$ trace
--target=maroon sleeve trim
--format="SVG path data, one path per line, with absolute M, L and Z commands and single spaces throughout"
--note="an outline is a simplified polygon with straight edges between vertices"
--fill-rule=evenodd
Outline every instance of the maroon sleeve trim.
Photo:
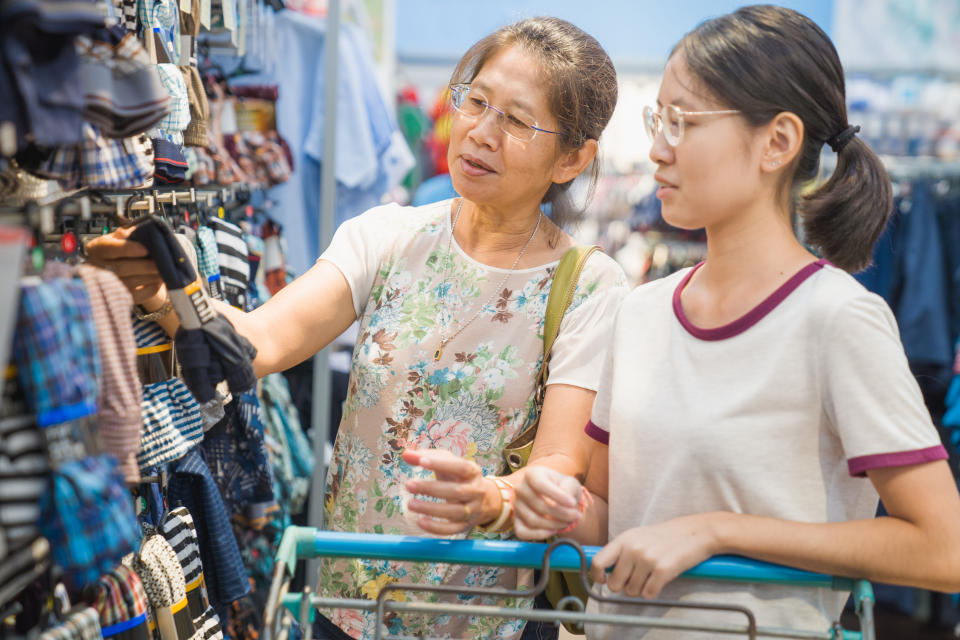
M 602 444 L 609 445 L 609 432 L 599 427 L 590 420 L 585 427 L 585 433 L 590 437 Z
M 942 444 L 935 446 L 916 450 L 860 456 L 848 459 L 848 469 L 851 477 L 865 477 L 866 471 L 872 469 L 911 465 L 947 459 L 948 455 Z

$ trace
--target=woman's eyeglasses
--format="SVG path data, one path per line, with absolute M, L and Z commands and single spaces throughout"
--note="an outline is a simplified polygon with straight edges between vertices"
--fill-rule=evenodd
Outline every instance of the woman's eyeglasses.
M 528 115 L 520 113 L 513 113 L 502 110 L 490 104 L 484 95 L 466 83 L 450 84 L 452 105 L 460 113 L 471 118 L 480 118 L 489 109 L 495 114 L 499 128 L 508 135 L 522 142 L 529 142 L 533 140 L 537 132 L 563 135 L 559 132 L 547 130 L 537 126 L 537 122 Z

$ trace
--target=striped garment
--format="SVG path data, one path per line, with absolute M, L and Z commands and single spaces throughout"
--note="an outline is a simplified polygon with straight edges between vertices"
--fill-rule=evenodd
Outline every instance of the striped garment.
M 133 317 L 132 324 L 134 337 L 137 350 L 137 373 L 141 386 L 168 380 L 174 375 L 172 341 L 159 324 Z
M 224 638 L 219 618 L 212 607 L 208 607 L 204 613 L 201 620 L 194 622 L 199 622 L 199 628 L 201 636 L 201 640 L 221 640 Z
M 129 319 L 133 304 L 132 297 L 118 277 L 110 271 L 83 264 L 77 271 L 87 288 L 98 336 L 102 376 L 98 404 L 99 435 L 105 452 L 113 454 L 118 460 L 125 479 L 129 482 L 139 481 L 139 471 L 136 461 L 136 454 L 141 438 L 141 388 L 137 380 L 136 345 Z
M 37 523 L 40 516 L 40 499 L 49 486 L 49 467 L 43 436 L 32 415 L 0 417 L 0 535 L 7 548 L 17 548 L 27 545 L 38 536 Z
M 154 466 L 171 462 L 183 456 L 203 438 L 202 420 L 199 406 L 183 382 L 178 378 L 172 378 L 168 380 L 143 386 L 142 406 L 143 432 L 137 457 L 141 471 Z
M 171 339 L 159 324 L 152 322 L 134 318 L 132 322 L 133 331 L 135 342 L 137 348 L 161 345 L 170 343 Z
M 223 219 L 210 217 L 207 224 L 213 229 L 217 244 L 221 281 L 223 285 L 224 299 L 231 305 L 241 309 L 245 309 L 246 291 L 250 279 L 249 274 L 248 249 L 240 227 Z
M 183 569 L 185 584 L 186 597 L 195 628 L 199 630 L 202 640 L 220 640 L 223 636 L 219 618 L 210 604 L 205 586 L 198 537 L 192 516 L 185 507 L 177 507 L 167 513 L 160 527 L 160 532 L 168 541 L 176 553 Z
M 160 532 L 167 540 L 176 553 L 183 570 L 186 587 L 186 594 L 191 613 L 195 619 L 202 616 L 209 604 L 203 579 L 203 571 L 198 540 L 193 518 L 185 507 L 177 507 L 167 513 L 160 527 Z

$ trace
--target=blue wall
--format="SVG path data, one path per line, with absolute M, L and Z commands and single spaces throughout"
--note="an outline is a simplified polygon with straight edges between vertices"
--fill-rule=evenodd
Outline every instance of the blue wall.
M 521 18 L 538 15 L 552 15 L 569 20 L 596 37 L 607 50 L 616 64 L 620 67 L 661 65 L 675 42 L 704 19 L 731 11 L 749 2 L 728 0 L 475 0 L 397 0 L 397 51 L 400 62 L 431 61 L 455 61 L 475 41 L 502 25 Z M 830 34 L 832 29 L 833 0 L 797 0 L 775 2 L 803 12 Z

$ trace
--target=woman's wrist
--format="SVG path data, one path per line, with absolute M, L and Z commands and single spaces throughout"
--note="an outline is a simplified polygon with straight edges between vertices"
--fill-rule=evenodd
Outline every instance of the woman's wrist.
M 709 546 L 711 555 L 716 555 L 737 553 L 732 543 L 731 528 L 736 526 L 735 519 L 737 515 L 729 512 L 718 511 L 705 513 L 699 516 L 703 518 L 709 538 Z
M 503 479 L 498 477 L 486 477 L 494 487 L 498 495 L 498 510 L 494 518 L 490 520 L 482 520 L 478 528 L 484 531 L 492 533 L 499 533 L 512 528 L 513 502 L 515 497 L 512 486 Z
M 152 301 L 146 304 L 137 305 L 136 315 L 139 319 L 147 321 L 158 322 L 163 318 L 173 311 L 172 301 L 168 297 L 158 305 L 154 305 Z
M 478 521 L 481 527 L 489 524 L 496 520 L 501 511 L 502 503 L 502 497 L 497 485 L 490 476 L 482 476 L 485 481 L 484 495 L 482 501 L 482 513 Z

